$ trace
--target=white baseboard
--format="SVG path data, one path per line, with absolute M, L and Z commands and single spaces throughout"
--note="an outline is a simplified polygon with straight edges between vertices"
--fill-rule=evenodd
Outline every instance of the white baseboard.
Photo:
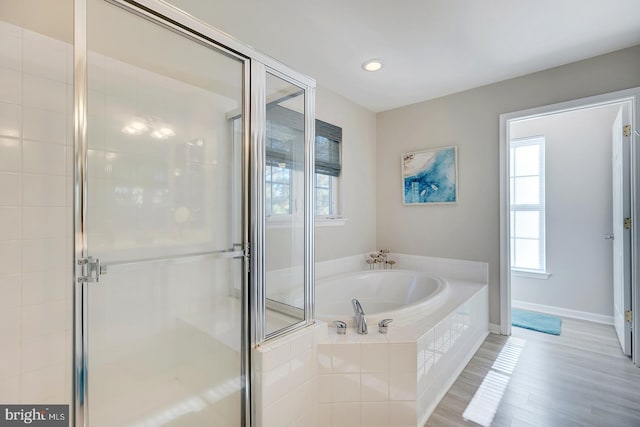
M 590 321 L 605 324 L 612 325 L 614 324 L 614 320 L 612 316 L 608 316 L 587 312 L 558 307 L 539 304 L 516 300 L 512 300 L 512 307 L 522 309 L 571 318 Z M 490 328 L 494 328 L 492 324 Z

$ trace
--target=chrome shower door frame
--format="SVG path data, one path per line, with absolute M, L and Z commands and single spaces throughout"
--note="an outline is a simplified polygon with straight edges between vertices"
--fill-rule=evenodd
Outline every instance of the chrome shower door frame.
M 252 341 L 254 345 L 286 334 L 314 323 L 314 280 L 315 276 L 314 239 L 314 174 L 315 146 L 315 81 L 273 60 L 269 64 L 253 61 L 251 65 L 251 181 L 252 185 L 251 198 L 252 213 L 251 236 L 255 246 L 251 259 L 251 271 L 256 273 L 251 275 L 251 289 L 255 291 L 251 300 L 252 307 L 251 314 L 255 317 Z M 268 73 L 302 89 L 304 93 L 304 190 L 305 197 L 304 210 L 304 319 L 281 329 L 270 333 L 266 331 L 265 258 L 266 209 L 265 205 L 266 125 L 267 90 L 266 77 Z
M 266 339 L 264 331 L 264 245 L 265 218 L 264 213 L 264 155 L 266 118 L 265 77 L 268 71 L 305 89 L 305 205 L 304 209 L 305 249 L 304 297 L 305 320 L 278 332 L 274 337 L 313 323 L 314 239 L 313 165 L 314 159 L 315 112 L 315 81 L 167 3 L 160 0 L 102 0 L 115 5 L 222 53 L 243 61 L 243 133 L 242 212 L 244 260 L 242 303 L 242 329 L 241 370 L 243 390 L 242 397 L 242 425 L 251 426 L 254 415 L 251 385 L 251 350 Z M 87 240 L 86 220 L 88 187 L 87 97 L 87 0 L 74 0 L 73 95 L 74 138 L 73 219 L 73 312 L 72 426 L 89 426 L 88 349 L 88 287 L 93 284 L 79 281 L 87 270 L 78 262 L 90 258 Z

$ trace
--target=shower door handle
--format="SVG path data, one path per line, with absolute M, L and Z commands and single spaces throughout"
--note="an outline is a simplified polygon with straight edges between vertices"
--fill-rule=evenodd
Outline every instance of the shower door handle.
M 249 255 L 249 244 L 233 244 L 231 248 L 218 250 L 178 254 L 174 255 L 136 259 L 118 260 L 108 261 L 108 267 L 114 266 L 142 264 L 151 262 L 174 261 L 182 259 L 201 257 L 228 258 L 233 258 L 237 259 L 242 258 L 247 258 Z M 107 264 L 98 265 L 100 275 L 107 272 Z M 94 271 L 96 270 L 94 266 Z
M 221 253 L 220 257 L 225 258 L 242 258 L 246 255 L 244 250 L 230 250 L 222 253 Z
M 223 254 L 223 257 L 228 258 L 232 258 L 236 259 L 243 258 L 247 258 L 249 255 L 249 244 L 237 243 L 233 243 L 231 249 Z

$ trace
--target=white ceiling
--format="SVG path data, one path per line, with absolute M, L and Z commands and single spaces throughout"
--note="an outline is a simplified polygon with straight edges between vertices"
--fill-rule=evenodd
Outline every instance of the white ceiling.
M 168 0 L 172 3 L 259 50 L 316 79 L 318 83 L 373 111 L 382 111 L 580 60 L 634 45 L 640 44 L 640 0 L 210 0 Z M 366 73 L 361 68 L 362 61 L 371 58 L 383 58 L 384 67 L 379 73 Z

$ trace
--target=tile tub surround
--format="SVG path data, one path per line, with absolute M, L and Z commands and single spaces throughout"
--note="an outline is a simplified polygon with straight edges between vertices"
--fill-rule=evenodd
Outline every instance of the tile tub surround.
M 325 425 L 319 422 L 317 410 L 318 378 L 318 351 L 319 343 L 328 341 L 326 324 L 318 323 L 280 338 L 269 341 L 253 350 L 252 358 L 253 368 L 252 386 L 253 390 L 256 426 L 290 427 L 298 426 L 313 427 Z
M 409 270 L 425 272 L 451 280 L 455 279 L 463 281 L 482 283 L 488 283 L 488 264 L 483 262 L 411 255 L 395 253 L 389 253 L 387 258 L 397 261 L 393 269 Z M 317 280 L 340 274 L 365 270 L 369 270 L 369 266 L 366 262 L 370 254 L 377 251 L 373 250 L 365 253 L 333 260 L 315 263 L 315 275 Z
M 440 307 L 391 324 L 387 336 L 378 333 L 376 325 L 371 325 L 369 334 L 362 337 L 349 328 L 346 336 L 338 336 L 333 326 L 321 322 L 297 332 L 268 342 L 254 350 L 254 399 L 257 425 L 266 427 L 307 426 L 422 426 L 488 333 L 488 296 L 487 263 L 392 254 L 402 268 L 425 271 L 447 278 L 453 291 Z M 316 277 L 322 277 L 365 269 L 369 253 L 316 264 Z M 312 366 L 308 366 L 309 355 L 312 359 Z
M 439 308 L 396 324 L 391 323 L 387 336 L 378 333 L 376 325 L 371 325 L 369 335 L 357 335 L 353 329 L 349 329 L 346 336 L 337 335 L 333 326 L 328 327 L 328 340 L 318 345 L 318 413 L 321 421 L 318 426 L 423 426 L 434 409 L 488 334 L 488 285 L 457 281 L 451 281 L 452 292 L 447 301 Z

